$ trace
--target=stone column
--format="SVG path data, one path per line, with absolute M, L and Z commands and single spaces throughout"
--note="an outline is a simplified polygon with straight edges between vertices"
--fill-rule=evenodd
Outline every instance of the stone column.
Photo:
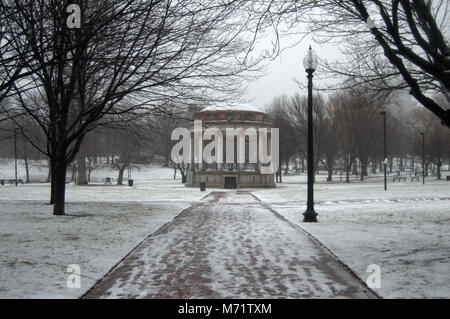
M 190 134 L 191 134 L 190 149 L 190 162 L 191 168 L 195 170 L 194 155 L 194 135 L 192 130 Z
M 262 172 L 261 171 L 261 164 L 259 150 L 260 152 L 259 144 L 259 140 L 260 138 L 259 133 L 258 131 L 257 138 L 257 161 L 256 168 L 258 173 Z
M 222 153 L 222 163 L 217 163 L 217 171 L 219 172 L 223 172 L 223 164 L 225 152 L 226 143 L 225 142 L 225 138 L 223 138 Z M 218 161 L 219 159 L 219 152 L 216 152 L 216 157 Z M 222 136 L 225 137 L 225 134 L 222 130 Z

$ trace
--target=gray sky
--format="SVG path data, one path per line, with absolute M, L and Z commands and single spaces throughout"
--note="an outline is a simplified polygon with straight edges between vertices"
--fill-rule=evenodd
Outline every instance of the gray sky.
M 306 39 L 296 46 L 285 49 L 276 59 L 269 63 L 267 70 L 266 75 L 250 83 L 248 87 L 248 94 L 243 97 L 249 100 L 249 104 L 263 108 L 263 107 L 271 102 L 276 96 L 284 94 L 291 96 L 296 93 L 305 94 L 298 86 L 295 80 L 306 84 L 306 73 L 303 64 L 303 59 L 310 45 L 320 58 L 331 59 L 336 59 L 339 55 L 339 51 L 337 47 L 329 44 L 315 44 L 312 40 Z M 282 46 L 287 47 L 293 43 L 288 40 L 282 40 Z M 269 40 L 266 45 L 269 49 L 271 45 Z

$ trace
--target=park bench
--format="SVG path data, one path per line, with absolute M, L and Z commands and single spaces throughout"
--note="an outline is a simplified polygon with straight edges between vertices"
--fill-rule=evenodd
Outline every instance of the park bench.
M 9 182 L 11 185 L 15 184 L 16 180 L 14 179 L 10 179 Z M 17 179 L 17 184 L 23 184 L 23 180 L 21 179 Z
M 104 182 L 104 184 L 111 184 L 114 180 L 114 178 L 108 177 L 105 178 L 104 179 L 103 177 L 102 182 Z
M 393 182 L 395 182 L 397 179 L 399 182 L 403 179 L 405 182 L 406 180 L 406 176 L 394 176 L 393 178 Z
M 412 176 L 411 179 L 412 182 L 415 180 L 419 181 L 420 177 L 419 179 L 419 176 Z
M 15 184 L 15 179 L 0 179 L 0 184 L 3 185 L 7 184 L 8 182 L 11 185 Z M 24 184 L 24 181 L 22 179 L 18 179 L 17 182 L 19 184 Z

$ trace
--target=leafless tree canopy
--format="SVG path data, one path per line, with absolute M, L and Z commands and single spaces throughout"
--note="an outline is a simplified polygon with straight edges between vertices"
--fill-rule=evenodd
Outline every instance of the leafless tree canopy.
M 314 145 L 314 172 L 318 173 L 319 169 L 326 170 L 328 174 L 328 181 L 332 181 L 338 170 L 345 174 L 345 181 L 349 182 L 352 174 L 358 175 L 362 181 L 369 173 L 369 167 L 374 175 L 383 160 L 383 118 L 380 113 L 382 106 L 363 91 L 346 90 L 332 94 L 327 98 L 318 94 L 314 96 L 313 113 Z M 387 157 L 389 164 L 389 172 L 392 173 L 394 157 L 400 162 L 399 166 L 405 175 L 406 158 L 411 161 L 409 174 L 417 174 L 418 168 L 413 162 L 422 157 L 422 140 L 420 133 L 425 133 L 425 167 L 421 168 L 427 174 L 432 163 L 436 173 L 437 179 L 441 179 L 441 166 L 450 160 L 450 132 L 447 127 L 439 124 L 439 120 L 431 113 L 424 109 L 417 106 L 404 108 L 395 99 L 384 100 L 384 104 L 389 103 L 390 107 L 386 108 L 387 116 Z M 306 157 L 307 135 L 307 98 L 298 94 L 291 97 L 283 96 L 276 97 L 268 106 L 268 115 L 275 124 L 280 127 L 280 159 L 285 167 L 285 175 L 288 171 L 289 164 L 293 162 L 297 165 L 299 159 L 303 162 Z M 443 105 L 448 105 L 444 98 L 441 94 L 437 99 Z M 415 166 L 415 172 L 411 171 Z
M 446 125 L 450 127 L 450 111 L 432 96 L 438 93 L 444 94 L 449 100 L 450 78 L 450 51 L 448 43 L 450 28 L 448 23 L 449 5 L 447 0 L 354 0 L 294 1 L 277 0 L 262 3 L 259 8 L 261 19 L 260 30 L 272 27 L 279 36 L 284 33 L 297 34 L 300 41 L 305 35 L 311 34 L 318 42 L 338 43 L 346 57 L 346 61 L 322 61 L 321 72 L 317 72 L 318 77 L 329 78 L 330 75 L 336 76 L 341 80 L 333 87 L 325 88 L 339 90 L 345 88 L 353 88 L 361 85 L 381 95 L 387 95 L 399 90 L 408 89 L 411 95 L 422 105 L 432 112 Z
M 238 14 L 238 3 L 233 1 L 210 1 L 207 5 L 203 1 L 131 0 L 72 1 L 48 0 L 25 1 L 12 0 L 1 2 L 2 16 L 2 34 L 6 35 L 2 45 L 2 67 L 9 72 L 2 72 L 1 95 L 13 97 L 14 103 L 2 103 L 2 113 L 6 118 L 14 120 L 18 115 L 25 114 L 37 123 L 47 138 L 47 146 L 41 151 L 49 156 L 52 169 L 52 195 L 51 202 L 55 202 L 55 214 L 64 214 L 64 188 L 66 167 L 75 157 L 86 134 L 100 125 L 117 122 L 122 122 L 133 114 L 137 117 L 155 110 L 162 112 L 168 104 L 183 107 L 240 96 L 244 87 L 242 81 L 249 72 L 256 71 L 257 60 L 252 60 L 248 54 L 246 40 L 242 35 L 250 16 Z M 81 10 L 81 28 L 70 28 L 67 22 L 69 15 L 67 8 L 69 4 L 77 4 Z M 21 79 L 14 74 L 27 75 Z M 13 58 L 10 63 L 4 56 Z
M 322 63 L 322 74 L 342 76 L 339 88 L 355 88 L 383 96 L 407 88 L 417 101 L 432 112 L 446 125 L 450 125 L 450 110 L 434 94 L 439 93 L 449 99 L 449 59 L 447 14 L 449 9 L 447 1 L 413 0 L 323 0 L 267 0 L 257 1 L 235 0 L 98 0 L 1 0 L 0 6 L 0 122 L 8 121 L 20 129 L 22 136 L 32 145 L 48 157 L 51 169 L 51 203 L 55 203 L 54 214 L 64 214 L 64 197 L 67 166 L 75 159 L 85 136 L 100 126 L 110 127 L 154 113 L 174 116 L 211 102 L 232 99 L 241 95 L 245 87 L 243 80 L 257 73 L 260 58 L 253 52 L 258 39 L 270 34 L 274 37 L 274 51 L 266 50 L 269 56 L 277 56 L 279 35 L 285 33 L 298 34 L 299 42 L 306 34 L 313 34 L 318 41 L 338 41 L 343 44 L 348 62 Z M 68 20 L 73 18 L 68 5 L 77 5 L 80 9 L 80 27 L 69 26 Z M 324 124 L 330 120 L 329 110 L 316 109 L 316 114 Z M 326 140 L 330 137 L 325 130 L 315 138 Z M 276 121 L 285 122 L 286 118 L 275 112 Z M 328 161 L 331 166 L 333 156 L 331 152 Z M 40 134 L 33 134 L 37 126 Z M 288 156 L 288 146 L 283 152 Z

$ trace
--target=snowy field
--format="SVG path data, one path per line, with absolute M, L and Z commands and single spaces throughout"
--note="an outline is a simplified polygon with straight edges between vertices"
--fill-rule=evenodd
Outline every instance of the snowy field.
M 319 215 L 317 224 L 301 223 L 305 209 L 306 185 L 294 184 L 296 177 L 288 178 L 285 184 L 279 185 L 277 189 L 257 190 L 254 194 L 292 222 L 297 224 L 315 237 L 333 252 L 341 261 L 352 269 L 361 279 L 366 280 L 368 276 L 367 267 L 372 263 L 381 267 L 381 288 L 374 290 L 380 295 L 387 298 L 450 298 L 450 182 L 431 179 L 427 180 L 425 185 L 417 182 L 388 182 L 388 191 L 384 191 L 382 179 L 362 183 L 340 184 L 319 184 L 315 186 L 316 211 Z
M 173 181 L 173 169 L 152 168 L 142 173 L 147 181 L 137 181 L 134 187 L 109 185 L 78 186 L 71 184 L 67 185 L 67 197 L 66 216 L 58 217 L 52 215 L 52 207 L 47 204 L 49 197 L 49 184 L 27 184 L 15 186 L 8 185 L 0 186 L 0 298 L 78 298 L 145 238 L 175 217 L 180 212 L 205 195 L 197 189 L 187 188 L 182 185 L 179 179 Z M 81 289 L 69 289 L 66 284 L 67 268 L 71 264 L 78 264 L 81 269 Z
M 134 187 L 97 184 L 86 186 L 67 185 L 67 217 L 54 217 L 51 213 L 51 206 L 47 204 L 49 197 L 49 183 L 25 184 L 17 187 L 9 185 L 0 186 L 0 298 L 75 298 L 80 296 L 144 239 L 190 205 L 210 193 L 184 187 L 178 178 L 173 181 L 173 169 L 154 168 L 133 168 L 132 177 L 135 181 Z M 288 219 L 302 227 L 325 245 L 363 280 L 367 278 L 366 268 L 370 263 L 381 266 L 381 288 L 375 291 L 382 296 L 395 298 L 450 297 L 450 182 L 429 178 L 423 186 L 421 182 L 389 182 L 388 191 L 384 191 L 381 177 L 362 182 L 342 183 L 326 183 L 323 175 L 319 176 L 315 190 L 316 210 L 319 214 L 317 224 L 305 224 L 301 222 L 306 200 L 306 177 L 302 176 L 283 176 L 283 183 L 274 189 L 252 189 L 254 194 Z M 82 278 L 81 289 L 69 289 L 66 285 L 68 264 L 80 264 Z M 48 172 L 37 165 L 32 168 L 31 180 L 44 180 Z M 116 177 L 116 171 L 93 170 L 93 177 L 100 181 L 104 177 Z M 11 178 L 11 162 L 0 166 L 0 178 Z M 23 172 L 19 165 L 19 178 Z

